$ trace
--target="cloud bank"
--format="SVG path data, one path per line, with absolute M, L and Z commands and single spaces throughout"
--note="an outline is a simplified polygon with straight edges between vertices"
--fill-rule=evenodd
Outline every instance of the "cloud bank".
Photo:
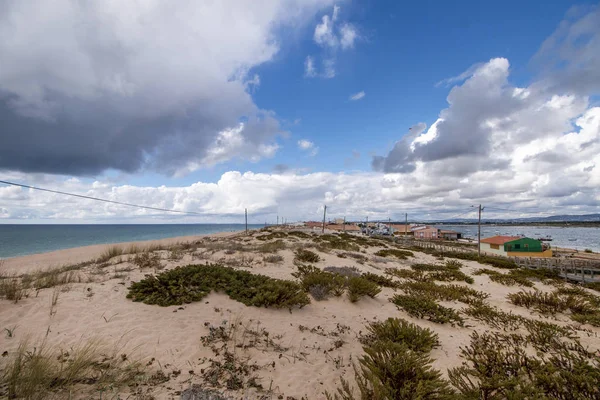
M 274 112 L 262 109 L 254 103 L 250 93 L 260 83 L 260 78 L 249 70 L 273 59 L 280 46 L 275 32 L 299 26 L 309 21 L 329 1 L 269 0 L 259 3 L 228 0 L 204 3 L 188 0 L 177 2 L 177 7 L 165 2 L 124 2 L 120 1 L 82 2 L 71 0 L 44 2 L 29 0 L 6 0 L 0 7 L 0 117 L 5 145 L 0 147 L 0 169 L 80 175 L 94 175 L 109 169 L 132 172 L 148 168 L 169 174 L 182 173 L 237 157 L 253 160 L 271 156 L 277 148 L 276 139 L 282 130 Z

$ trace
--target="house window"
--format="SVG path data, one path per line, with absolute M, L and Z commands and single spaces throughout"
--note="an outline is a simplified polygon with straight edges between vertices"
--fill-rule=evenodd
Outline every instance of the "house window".
M 499 245 L 497 244 L 490 244 L 491 249 L 499 250 Z
M 528 244 L 524 244 L 524 248 L 527 249 L 528 249 L 529 245 L 528 247 Z
M 514 247 L 516 249 L 520 249 L 520 244 L 515 244 Z

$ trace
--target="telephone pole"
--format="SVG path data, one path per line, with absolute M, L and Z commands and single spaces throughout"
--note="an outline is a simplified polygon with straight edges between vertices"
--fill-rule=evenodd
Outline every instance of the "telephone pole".
M 408 230 L 407 225 L 408 225 L 407 222 L 407 213 L 405 213 L 405 239 L 407 235 L 407 228 Z
M 343 229 L 344 233 L 346 230 L 346 218 L 344 215 Z
M 481 214 L 484 208 L 479 203 L 478 210 L 478 255 L 480 258 L 481 254 L 481 245 L 480 247 L 481 241 Z
M 248 233 L 248 221 L 247 208 L 245 208 L 245 226 L 246 236 Z
M 326 217 L 326 213 L 327 207 L 328 206 L 324 205 L 324 211 L 323 220 L 322 229 L 322 233 L 324 233 Z

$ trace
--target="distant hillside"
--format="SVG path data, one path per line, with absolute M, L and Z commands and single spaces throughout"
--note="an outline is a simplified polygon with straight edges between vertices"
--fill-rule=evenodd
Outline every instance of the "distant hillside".
M 534 223 L 538 222 L 541 223 L 580 222 L 600 222 L 600 214 L 596 213 L 597 214 L 571 215 L 556 215 L 544 217 L 512 218 L 514 219 L 490 219 L 482 218 L 482 223 Z M 446 224 L 459 223 L 464 224 L 477 223 L 477 219 L 455 219 L 432 221 L 425 221 L 428 223 L 442 223 Z

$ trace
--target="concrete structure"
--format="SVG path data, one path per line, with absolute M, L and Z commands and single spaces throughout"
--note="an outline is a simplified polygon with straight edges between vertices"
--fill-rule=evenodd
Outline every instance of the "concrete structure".
M 337 218 L 334 220 L 334 224 L 339 225 L 345 224 L 343 223 L 345 222 L 344 218 Z
M 413 233 L 411 229 L 411 225 L 399 224 L 391 224 L 391 226 L 394 235 L 399 235 L 401 236 L 406 234 L 409 235 L 413 235 Z
M 360 227 L 354 224 L 345 224 L 347 225 L 341 224 L 328 224 L 327 226 L 326 224 L 326 229 L 334 230 L 338 231 L 355 232 L 361 231 Z
M 439 229 L 435 227 L 427 226 L 420 226 L 416 227 L 413 227 L 412 231 L 415 238 L 420 239 L 438 239 L 439 237 Z
M 450 230 L 444 230 L 440 229 L 438 234 L 440 238 L 444 239 L 445 240 L 457 240 L 462 238 L 462 234 L 458 232 Z
M 510 257 L 540 257 L 544 258 L 548 257 L 552 257 L 552 250 L 538 240 L 524 237 L 506 236 L 495 236 L 493 237 L 481 239 L 481 251 L 487 254 Z

